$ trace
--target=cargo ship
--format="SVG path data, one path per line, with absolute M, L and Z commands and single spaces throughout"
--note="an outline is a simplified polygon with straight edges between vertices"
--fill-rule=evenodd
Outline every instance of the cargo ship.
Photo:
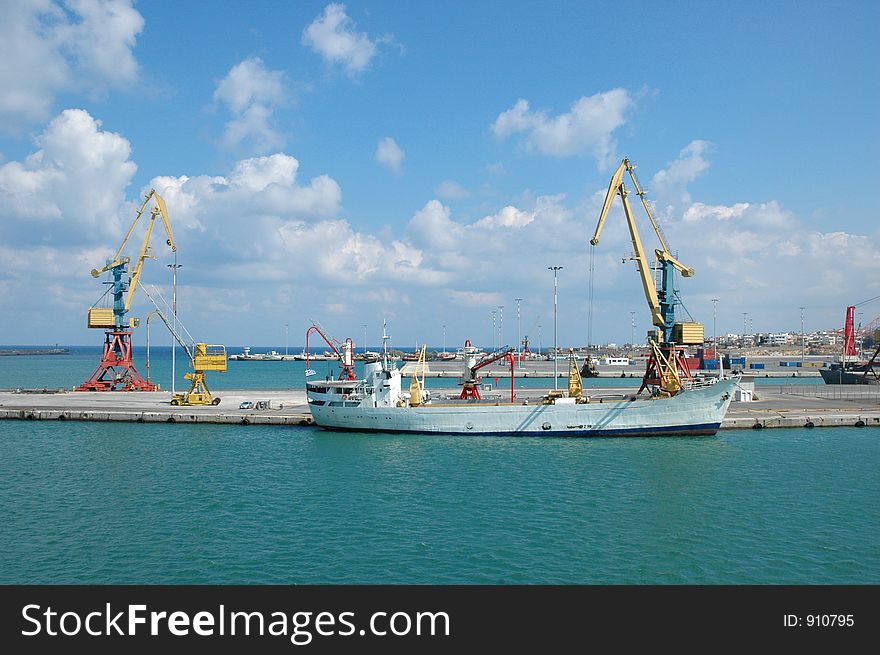
M 306 380 L 306 389 L 309 408 L 316 425 L 329 429 L 371 432 L 475 435 L 597 437 L 602 436 L 635 436 L 714 435 L 720 426 L 733 396 L 738 379 L 732 378 L 690 385 L 673 394 L 630 395 L 613 398 L 592 398 L 585 392 L 577 366 L 571 361 L 568 390 L 551 392 L 536 402 L 517 402 L 512 374 L 509 403 L 481 398 L 476 371 L 489 363 L 507 358 L 513 367 L 513 351 L 496 354 L 477 362 L 467 356 L 477 350 L 466 343 L 461 395 L 454 399 L 434 399 L 426 388 L 417 368 L 412 375 L 409 393 L 403 391 L 401 370 L 389 365 L 386 356 L 380 361 L 365 364 L 363 377 L 355 380 L 350 349 L 343 348 L 340 359 L 343 371 L 338 379 Z

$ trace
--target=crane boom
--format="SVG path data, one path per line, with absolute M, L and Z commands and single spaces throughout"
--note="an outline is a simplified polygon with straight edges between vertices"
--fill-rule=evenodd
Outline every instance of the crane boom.
M 590 242 L 594 246 L 598 245 L 601 234 L 615 196 L 620 195 L 634 251 L 632 258 L 636 263 L 654 325 L 667 332 L 671 329 L 663 304 L 671 303 L 671 297 L 664 298 L 662 303 L 655 285 L 652 274 L 628 198 L 629 193 L 624 182 L 624 176 L 628 171 L 636 192 L 640 199 L 662 248 L 654 250 L 660 264 L 667 263 L 680 272 L 683 277 L 692 277 L 695 273 L 694 269 L 685 265 L 670 253 L 666 240 L 651 210 L 645 194 L 638 182 L 634 172 L 634 166 L 629 159 L 624 158 L 616 170 L 611 179 L 594 235 Z

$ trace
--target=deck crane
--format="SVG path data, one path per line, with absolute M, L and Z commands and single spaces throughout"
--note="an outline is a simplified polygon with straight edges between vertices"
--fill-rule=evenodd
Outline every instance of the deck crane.
M 356 375 L 354 369 L 354 346 L 352 338 L 346 338 L 344 342 L 340 342 L 336 339 L 329 336 L 317 322 L 313 321 L 306 334 L 305 346 L 307 375 L 312 375 L 310 365 L 309 335 L 313 332 L 317 332 L 332 350 L 340 362 L 341 370 L 339 380 L 356 380 Z
M 481 378 L 476 375 L 478 371 L 495 362 L 505 359 L 509 361 L 511 380 L 511 404 L 515 401 L 514 377 L 515 359 L 515 350 L 508 347 L 500 352 L 490 355 L 479 361 L 476 359 L 479 349 L 472 346 L 472 342 L 468 338 L 465 342 L 463 350 L 464 364 L 463 376 L 461 380 L 462 391 L 459 397 L 462 400 L 480 400 L 481 398 L 478 387 Z
M 703 340 L 703 326 L 698 323 L 675 323 L 675 302 L 673 285 L 674 271 L 678 270 L 685 277 L 692 277 L 695 273 L 694 269 L 686 266 L 671 254 L 665 238 L 651 210 L 645 194 L 639 184 L 634 171 L 635 165 L 625 157 L 612 176 L 594 235 L 590 242 L 593 247 L 597 245 L 612 203 L 616 195 L 620 195 L 634 251 L 630 259 L 635 260 L 654 325 L 659 329 L 659 342 L 652 339 L 647 369 L 639 392 L 650 386 L 667 395 L 673 395 L 682 389 L 682 377 L 690 378 L 690 372 L 685 362 L 683 349 L 678 348 L 678 344 L 701 344 Z M 661 245 L 655 252 L 661 273 L 659 290 L 654 280 L 628 198 L 628 192 L 623 179 L 628 173 Z
M 138 319 L 126 319 L 141 276 L 145 260 L 152 256 L 149 243 L 157 216 L 161 216 L 167 236 L 166 244 L 176 253 L 176 248 L 164 199 L 152 188 L 137 213 L 133 222 L 112 260 L 108 260 L 103 268 L 91 270 L 91 275 L 96 278 L 109 271 L 112 277 L 107 294 L 112 292 L 113 308 L 100 308 L 93 305 L 88 311 L 88 328 L 105 329 L 105 341 L 101 362 L 88 380 L 75 389 L 78 391 L 152 391 L 158 389 L 158 385 L 145 381 L 135 368 L 132 357 L 132 329 L 138 325 Z M 122 279 L 131 260 L 122 253 L 152 199 L 155 203 L 150 212 L 144 239 L 129 280 Z

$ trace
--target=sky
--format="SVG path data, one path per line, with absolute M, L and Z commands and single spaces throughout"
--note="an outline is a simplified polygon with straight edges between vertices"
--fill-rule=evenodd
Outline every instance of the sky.
M 197 341 L 241 345 L 301 345 L 313 319 L 335 337 L 378 346 L 384 319 L 395 346 L 510 343 L 528 334 L 533 344 L 553 345 L 555 266 L 559 266 L 556 322 L 559 346 L 639 341 L 650 327 L 650 314 L 634 264 L 622 209 L 616 200 L 597 247 L 589 246 L 611 176 L 623 157 L 631 158 L 673 252 L 697 275 L 676 281 L 684 307 L 678 316 L 703 322 L 708 333 L 791 331 L 809 331 L 842 327 L 845 307 L 880 295 L 880 231 L 873 191 L 880 176 L 880 46 L 875 33 L 880 14 L 877 2 L 448 2 L 229 2 L 97 0 L 0 0 L 0 344 L 101 345 L 103 334 L 86 328 L 86 310 L 100 299 L 106 287 L 89 274 L 114 254 L 151 187 L 166 200 L 177 247 L 179 317 Z M 159 225 L 141 281 L 171 301 L 171 255 Z M 658 244 L 639 205 L 634 212 L 649 255 Z M 139 290 L 130 315 L 144 317 L 154 308 Z M 880 314 L 880 301 L 858 308 L 863 324 Z M 140 229 L 132 239 L 131 257 L 144 239 Z

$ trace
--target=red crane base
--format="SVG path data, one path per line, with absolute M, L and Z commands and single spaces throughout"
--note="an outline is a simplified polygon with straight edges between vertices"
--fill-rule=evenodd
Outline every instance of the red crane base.
M 154 391 L 158 389 L 158 385 L 147 381 L 138 373 L 132 359 L 131 330 L 110 330 L 105 333 L 104 351 L 101 362 L 95 371 L 86 382 L 75 389 L 77 391 Z
M 465 382 L 463 385 L 462 391 L 460 395 L 460 400 L 481 400 L 480 394 L 476 384 L 472 383 Z

